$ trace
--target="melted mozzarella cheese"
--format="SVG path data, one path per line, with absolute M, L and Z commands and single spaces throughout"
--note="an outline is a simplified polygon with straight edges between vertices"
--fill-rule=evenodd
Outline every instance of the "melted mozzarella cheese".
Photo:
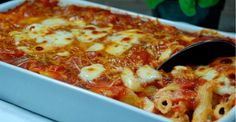
M 28 35 L 28 39 L 32 39 L 37 40 L 35 41 L 39 44 L 35 47 L 40 47 L 44 49 L 39 51 L 49 51 L 55 48 L 56 47 L 60 47 L 65 46 L 69 44 L 73 41 L 73 35 L 71 33 L 64 31 L 57 31 L 55 32 L 54 33 L 43 36 L 39 35 Z
M 231 94 L 234 92 L 235 92 L 235 90 L 234 86 L 231 86 L 230 83 L 230 79 L 229 81 L 228 77 L 224 76 L 226 75 L 222 73 L 218 78 L 214 80 L 217 84 L 217 85 L 214 91 L 216 91 L 214 92 L 220 95 Z
M 70 32 L 62 31 L 57 31 L 52 34 L 50 34 L 44 37 L 44 38 L 47 42 L 47 44 L 51 46 L 52 45 L 56 47 L 59 47 L 67 45 L 71 43 L 72 41 L 73 36 Z
M 19 45 L 21 41 L 25 41 L 26 40 L 30 41 L 34 41 L 39 44 L 34 47 L 39 47 L 43 49 L 39 51 L 49 51 L 55 48 L 65 46 L 69 44 L 73 41 L 74 36 L 70 31 L 56 30 L 53 31 L 53 29 L 55 29 L 58 27 L 64 27 L 69 25 L 73 25 L 77 27 L 83 27 L 85 22 L 76 20 L 77 21 L 68 21 L 64 19 L 60 18 L 52 18 L 44 20 L 40 23 L 31 24 L 24 29 L 18 32 L 19 31 L 14 31 L 10 32 L 10 34 L 15 40 L 15 44 L 18 45 Z M 34 51 L 34 49 L 30 49 L 26 46 L 18 46 L 19 48 L 17 49 L 20 49 L 28 53 L 30 53 Z
M 110 54 L 113 55 L 118 56 L 125 52 L 127 50 L 133 46 L 130 44 L 121 44 L 113 43 L 111 44 L 107 47 L 105 51 Z
M 231 65 L 234 66 L 236 66 L 236 57 L 230 57 L 231 62 L 232 61 Z
M 114 34 L 110 37 L 109 36 L 108 41 L 110 41 L 120 44 L 126 44 L 124 43 L 129 44 L 137 44 L 139 43 L 139 39 L 145 35 L 140 31 L 136 29 L 132 29 L 134 30 L 127 30 L 119 32 L 118 32 Z
M 141 84 L 139 80 L 134 76 L 134 74 L 131 69 L 127 68 L 124 68 L 121 74 L 121 78 L 125 86 L 129 88 L 134 91 L 140 91 L 141 89 Z
M 78 41 L 83 42 L 93 42 L 93 41 L 101 38 L 106 36 L 111 29 L 110 27 L 104 28 L 100 28 L 93 25 L 88 25 L 81 29 L 73 29 L 72 32 L 76 37 Z
M 65 52 L 58 52 L 57 55 L 59 56 L 66 57 L 70 55 L 71 54 L 67 51 L 63 51 Z
M 216 71 L 213 69 L 209 67 L 205 66 L 199 66 L 195 72 L 196 75 L 200 76 L 204 79 L 209 81 L 214 79 L 218 74 L 217 71 Z
M 15 45 L 19 45 L 21 40 L 23 40 L 27 39 L 27 35 L 21 32 L 13 31 L 9 33 L 10 35 L 10 36 L 14 37 Z
M 139 40 L 145 35 L 140 31 L 135 29 L 133 30 L 127 30 L 119 32 L 118 32 L 114 34 L 108 38 L 107 37 L 107 42 L 109 42 L 109 44 L 106 49 L 105 51 L 110 54 L 113 55 L 118 56 L 120 55 L 132 47 L 133 44 L 139 44 L 140 41 Z
M 155 80 L 160 79 L 162 78 L 161 74 L 156 70 L 148 65 L 147 65 L 140 67 L 137 71 L 137 75 L 138 75 L 142 82 L 147 83 Z
M 44 24 L 32 24 L 30 25 L 25 28 L 25 29 L 26 34 L 28 31 L 28 33 L 32 32 L 37 33 L 46 33 L 43 31 L 47 31 L 48 27 L 43 25 Z
M 144 110 L 149 112 L 153 112 L 154 108 L 154 104 L 149 98 L 145 97 L 143 99 L 144 106 L 143 107 Z
M 19 46 L 16 48 L 25 52 L 30 52 L 32 51 L 28 48 L 30 47 L 24 46 Z
M 182 72 L 187 70 L 187 67 L 183 66 L 175 66 L 173 70 L 172 69 L 171 73 L 173 76 L 182 75 L 181 73 L 184 73 Z
M 65 46 L 69 44 L 73 41 L 73 35 L 71 33 L 64 31 L 55 31 L 55 32 L 51 34 L 45 35 L 34 33 L 23 33 L 25 32 L 19 33 L 15 33 L 15 40 L 16 40 L 15 44 L 17 45 L 19 44 L 21 40 L 34 40 L 39 44 L 34 47 L 40 47 L 44 49 L 39 51 L 47 51 L 51 50 L 56 47 L 60 47 Z M 30 49 L 25 46 L 18 46 L 18 49 L 20 49 L 28 53 L 33 52 L 30 50 L 34 50 L 35 49 Z M 22 48 L 23 47 L 25 48 Z
M 53 27 L 58 26 L 66 25 L 69 23 L 67 21 L 61 18 L 52 18 L 42 21 L 42 24 L 49 27 Z
M 15 31 L 11 32 L 10 35 L 15 38 L 15 44 L 20 46 L 21 41 L 35 41 L 37 45 L 34 45 L 35 49 L 26 45 L 22 45 L 18 48 L 28 53 L 33 53 L 38 51 L 43 52 L 47 52 L 57 48 L 66 46 L 72 43 L 76 39 L 82 43 L 92 44 L 92 46 L 86 49 L 86 51 L 100 51 L 104 49 L 108 53 L 112 55 L 118 56 L 120 55 L 129 49 L 135 44 L 139 44 L 141 38 L 145 37 L 143 32 L 136 29 L 122 31 L 118 32 L 107 38 L 105 37 L 112 32 L 112 24 L 108 27 L 98 27 L 94 25 L 87 25 L 84 21 L 76 19 L 77 18 L 72 18 L 68 20 L 61 18 L 54 18 L 56 17 L 44 20 L 39 23 L 35 23 L 28 26 L 24 29 L 19 32 Z M 105 39 L 105 44 L 97 43 L 93 42 L 102 38 Z M 71 27 L 68 29 L 62 29 L 67 27 Z
M 195 77 L 195 73 L 191 70 L 193 69 L 183 66 L 175 66 L 171 72 L 171 75 L 172 73 L 173 78 L 180 79 L 193 79 Z
M 216 85 L 215 89 L 214 87 L 214 92 L 220 95 L 229 94 L 233 94 L 231 93 L 235 92 L 234 87 L 230 85 L 230 81 L 226 75 L 225 77 L 225 74 L 217 72 L 217 71 L 212 68 L 205 66 L 200 66 L 200 68 L 199 66 L 195 72 L 196 75 L 200 76 L 204 79 L 208 81 L 213 81 Z
M 104 49 L 104 45 L 100 43 L 95 43 L 86 50 L 88 51 L 99 51 Z
M 43 21 L 40 23 L 38 23 L 32 24 L 26 27 L 24 31 L 25 31 L 32 34 L 40 34 L 42 35 L 48 33 L 49 29 L 52 29 L 58 27 L 65 26 L 71 24 L 73 24 L 61 18 L 49 18 L 51 19 L 47 19 Z
M 220 95 L 231 94 L 235 92 L 235 88 L 232 86 L 224 86 L 220 87 L 214 92 Z
M 101 73 L 105 71 L 105 67 L 104 69 L 103 65 L 99 64 L 93 64 L 89 66 L 87 66 L 82 68 L 79 75 L 82 80 L 87 81 L 91 81 L 99 77 L 101 76 L 99 75 L 103 74 Z
M 70 25 L 82 28 L 83 27 L 86 25 L 85 21 L 77 19 L 73 20 L 71 20 L 69 21 L 62 18 L 51 18 L 47 19 L 41 22 L 41 24 L 45 26 L 46 27 L 52 28 L 66 26 Z
M 189 42 L 191 42 L 196 38 L 191 36 L 187 35 L 189 36 L 185 35 L 181 35 L 180 38 L 184 41 Z
M 162 52 L 159 58 L 159 61 L 163 61 L 169 58 L 172 52 L 171 48 L 166 49 L 164 52 Z

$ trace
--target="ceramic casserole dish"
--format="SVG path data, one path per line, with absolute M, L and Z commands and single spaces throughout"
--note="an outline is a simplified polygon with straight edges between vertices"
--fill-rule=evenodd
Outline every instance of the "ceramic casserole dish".
M 171 120 L 163 116 L 144 111 L 138 108 L 132 106 L 95 93 L 48 77 L 41 75 L 7 63 L 0 61 L 0 99 L 16 105 L 56 121 L 79 122 L 77 121 L 90 122 L 96 121 L 103 122 L 123 122 L 121 121 L 128 122 L 154 122 L 161 121 L 166 122 Z M 62 6 L 74 5 L 79 6 L 91 6 L 109 10 L 113 13 L 128 15 L 135 17 L 139 17 L 145 20 L 156 20 L 156 18 L 123 10 L 90 2 L 85 1 L 71 0 L 60 0 L 59 5 Z M 188 32 L 199 32 L 203 30 L 218 34 L 226 37 L 235 38 L 235 33 L 230 33 L 212 30 L 208 30 L 203 28 L 179 22 L 175 22 L 167 20 L 162 19 L 158 19 L 160 23 L 172 26 L 174 26 L 179 29 Z M 2 12 L 16 7 L 24 2 L 20 0 L 14 0 L 0 5 L 0 11 Z M 234 106 L 231 110 L 218 121 L 223 122 L 235 121 L 235 111 L 236 107 Z

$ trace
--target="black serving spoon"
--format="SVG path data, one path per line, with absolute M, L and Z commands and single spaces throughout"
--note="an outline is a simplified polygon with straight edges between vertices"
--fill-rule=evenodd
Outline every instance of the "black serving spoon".
M 207 40 L 209 41 L 204 41 L 195 43 L 187 47 L 173 55 L 162 64 L 160 65 L 158 69 L 162 69 L 167 72 L 171 71 L 174 66 L 179 65 L 206 65 L 212 61 L 214 59 L 218 57 L 222 57 L 235 56 L 235 52 L 236 46 L 235 44 L 228 41 L 220 40 Z

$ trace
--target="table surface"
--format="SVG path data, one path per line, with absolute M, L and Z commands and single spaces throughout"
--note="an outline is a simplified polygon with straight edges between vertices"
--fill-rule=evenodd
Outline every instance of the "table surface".
M 4 101 L 1 101 L 0 99 L 0 122 L 51 122 L 53 121 L 46 118 L 31 112 L 16 106 L 11 104 Z

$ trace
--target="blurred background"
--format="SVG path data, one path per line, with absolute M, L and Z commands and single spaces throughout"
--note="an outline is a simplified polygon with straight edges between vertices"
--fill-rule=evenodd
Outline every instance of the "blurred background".
M 145 1 L 146 0 L 88 0 L 86 1 L 90 1 L 103 4 L 106 5 L 112 6 L 114 7 L 123 9 L 136 12 L 148 15 L 153 15 L 153 14 L 152 10 L 148 7 Z M 221 11 L 221 16 L 219 17 L 219 21 L 218 30 L 220 30 L 230 32 L 235 32 L 235 0 L 224 0 L 225 3 L 219 2 L 219 4 L 225 4 L 220 6 L 223 7 L 220 9 L 223 9 L 219 11 Z M 214 20 L 214 19 L 207 23 L 215 23 L 213 22 L 217 20 Z M 215 13 L 217 13 L 216 11 Z M 213 16 L 215 16 L 214 14 Z M 155 13 L 154 14 L 155 16 Z

